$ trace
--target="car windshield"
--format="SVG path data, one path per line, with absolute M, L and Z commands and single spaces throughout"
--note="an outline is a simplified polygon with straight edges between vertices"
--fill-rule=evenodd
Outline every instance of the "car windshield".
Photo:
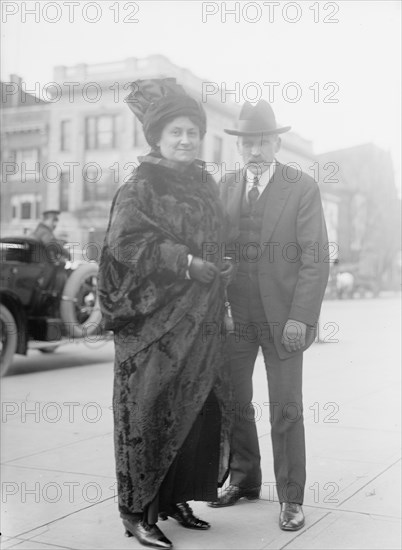
M 31 261 L 31 248 L 29 243 L 14 242 L 0 242 L 0 262 L 8 261 L 27 262 Z

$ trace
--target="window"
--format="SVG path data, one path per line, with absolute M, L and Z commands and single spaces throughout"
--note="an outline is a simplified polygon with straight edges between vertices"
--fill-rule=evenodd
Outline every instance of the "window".
M 4 242 L 0 243 L 0 257 L 2 262 L 6 261 L 13 262 L 29 263 L 33 261 L 33 257 L 32 250 L 31 246 L 27 243 L 17 242 L 13 242 Z
M 61 120 L 60 133 L 60 150 L 63 151 L 70 151 L 71 149 L 71 120 L 63 120 L 62 122 Z
M 37 220 L 40 216 L 41 212 L 41 200 L 42 199 L 38 198 L 36 200 L 36 214 L 35 216 Z
M 95 200 L 95 189 L 96 183 L 100 177 L 95 167 L 89 166 L 84 175 L 83 186 L 83 202 L 91 202 Z
M 10 174 L 9 177 L 24 182 L 31 179 L 38 181 L 40 168 L 39 163 L 39 148 L 27 148 L 23 149 L 14 150 L 10 152 L 10 161 L 17 163 L 17 169 L 15 174 Z
M 113 182 L 113 174 L 104 174 L 100 181 L 96 184 L 95 193 L 95 200 L 104 201 L 110 200 L 114 195 L 115 189 L 116 187 Z
M 114 147 L 115 135 L 115 118 L 108 116 L 102 116 L 97 119 L 97 132 L 98 148 L 110 148 Z
M 86 149 L 96 149 L 96 118 L 94 117 L 88 117 L 86 120 Z
M 104 169 L 100 172 L 95 168 L 89 167 L 84 177 L 83 188 L 83 198 L 84 202 L 105 201 L 110 201 L 113 197 L 119 184 L 114 181 L 114 174 L 111 170 Z
M 69 172 L 62 172 L 60 177 L 59 186 L 59 197 L 60 199 L 59 208 L 61 212 L 65 212 L 69 211 L 69 183 L 70 185 L 69 176 Z
M 97 117 L 91 116 L 86 118 L 86 149 L 107 149 L 114 148 L 116 143 L 116 117 L 113 115 L 102 115 Z
M 21 220 L 33 220 L 38 218 L 40 213 L 41 203 L 41 198 L 39 194 L 16 194 L 11 197 L 11 209 L 12 219 L 16 221 Z
M 218 163 L 220 163 L 222 159 L 222 155 L 223 143 L 222 137 L 214 136 L 213 145 L 213 162 Z
M 30 202 L 22 202 L 21 205 L 21 219 L 26 220 L 31 219 L 32 205 L 32 203 Z

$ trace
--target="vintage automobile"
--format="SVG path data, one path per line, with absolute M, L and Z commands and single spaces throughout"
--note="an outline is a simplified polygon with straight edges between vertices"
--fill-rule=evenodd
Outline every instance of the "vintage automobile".
M 14 354 L 26 354 L 29 348 L 35 348 L 44 353 L 53 352 L 59 345 L 78 339 L 84 339 L 97 334 L 102 336 L 101 314 L 97 298 L 97 283 L 98 263 L 85 259 L 76 262 L 64 247 L 53 242 L 48 245 L 29 237 L 20 236 L 0 238 L 0 259 L 1 263 L 0 286 L 0 375 L 3 376 L 8 370 L 12 362 Z

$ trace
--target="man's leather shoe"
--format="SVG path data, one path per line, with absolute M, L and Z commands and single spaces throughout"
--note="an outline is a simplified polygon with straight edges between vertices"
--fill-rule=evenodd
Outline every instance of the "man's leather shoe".
M 126 530 L 125 534 L 129 537 L 134 536 L 142 545 L 165 549 L 171 549 L 173 545 L 171 541 L 165 537 L 165 536 L 156 524 L 150 525 L 143 521 L 131 521 L 127 519 L 123 519 L 123 524 Z
M 234 485 L 229 485 L 223 492 L 217 501 L 212 502 L 208 502 L 208 505 L 215 508 L 222 507 L 231 506 L 235 504 L 238 500 L 244 497 L 250 500 L 254 500 L 259 499 L 260 493 L 260 487 L 257 487 L 245 489 Z
M 305 517 L 302 508 L 301 504 L 291 503 L 281 503 L 281 510 L 279 520 L 279 525 L 282 530 L 292 531 L 296 531 L 302 528 L 305 524 Z

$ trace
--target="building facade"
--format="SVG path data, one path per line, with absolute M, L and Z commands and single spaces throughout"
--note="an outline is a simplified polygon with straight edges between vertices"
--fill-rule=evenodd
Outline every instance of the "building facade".
M 320 185 L 324 195 L 336 196 L 337 206 L 336 226 L 339 269 L 352 272 L 355 277 L 357 286 L 361 285 L 376 293 L 383 288 L 397 288 L 399 283 L 401 235 L 400 234 L 400 202 L 395 184 L 392 160 L 390 153 L 371 143 L 325 153 L 317 157 L 321 167 L 328 167 L 321 172 Z
M 1 235 L 28 233 L 35 227 L 47 201 L 47 185 L 41 169 L 47 165 L 49 153 L 50 127 L 50 104 L 24 91 L 21 78 L 12 75 L 9 83 L 1 83 L 2 124 L 1 139 L 2 177 L 1 188 Z
M 190 72 L 173 64 L 163 56 L 152 56 L 145 59 L 131 58 L 121 62 L 93 65 L 79 65 L 72 67 L 56 67 L 54 75 L 59 97 L 52 105 L 50 158 L 60 167 L 59 183 L 48 188 L 49 205 L 60 208 L 62 212 L 60 230 L 67 234 L 69 239 L 83 246 L 90 240 L 102 244 L 112 198 L 117 188 L 128 179 L 138 163 L 138 157 L 149 152 L 149 147 L 144 138 L 141 125 L 132 113 L 125 101 L 130 91 L 130 83 L 138 79 L 173 77 L 192 95 L 201 100 L 202 81 Z M 205 106 L 208 122 L 208 129 L 200 154 L 201 158 L 213 160 L 219 164 L 223 158 L 230 160 L 234 153 L 227 135 L 222 133 L 222 128 L 233 123 L 237 106 L 222 105 L 217 101 L 209 101 Z
M 207 167 L 218 181 L 227 170 L 232 170 L 242 165 L 237 152 L 236 138 L 223 132 L 224 128 L 234 128 L 242 105 L 231 101 L 222 102 L 219 93 L 203 97 L 204 81 L 190 71 L 175 65 L 162 55 L 154 55 L 143 59 L 131 58 L 114 63 L 88 65 L 81 64 L 70 67 L 59 66 L 54 69 L 54 81 L 47 88 L 46 101 L 30 98 L 34 104 L 6 109 L 5 155 L 10 157 L 9 151 L 29 149 L 27 111 L 38 118 L 35 138 L 39 153 L 32 153 L 32 161 L 39 162 L 40 181 L 35 181 L 35 188 L 20 185 L 18 173 L 14 175 L 14 183 L 2 182 L 3 207 L 6 215 L 10 204 L 22 204 L 27 198 L 15 196 L 17 188 L 41 200 L 40 206 L 31 209 L 32 219 L 28 221 L 17 216 L 11 220 L 2 216 L 2 234 L 10 233 L 19 234 L 36 223 L 40 210 L 51 208 L 60 209 L 62 213 L 56 233 L 82 250 L 91 242 L 96 242 L 99 251 L 106 228 L 112 198 L 117 188 L 129 178 L 138 161 L 138 157 L 148 152 L 149 147 L 144 138 L 141 126 L 124 101 L 130 91 L 130 83 L 138 79 L 173 77 L 193 96 L 203 102 L 208 122 L 207 132 L 199 156 L 208 163 Z M 290 163 L 315 177 L 315 159 L 311 143 L 293 132 L 282 135 L 282 146 L 277 159 L 285 164 Z M 332 205 L 333 199 L 330 193 L 323 196 L 325 204 Z M 16 209 L 26 215 L 26 206 Z

